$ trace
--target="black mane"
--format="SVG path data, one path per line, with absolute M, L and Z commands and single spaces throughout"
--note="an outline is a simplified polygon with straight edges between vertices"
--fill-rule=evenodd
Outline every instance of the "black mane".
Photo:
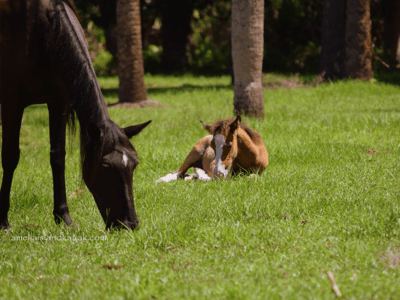
M 70 101 L 69 113 L 70 127 L 75 128 L 75 114 L 82 110 L 89 110 L 87 106 L 96 101 L 100 100 L 105 108 L 105 102 L 97 81 L 96 75 L 86 48 L 85 47 L 79 37 L 80 32 L 75 29 L 69 17 L 63 3 L 64 2 L 70 7 L 78 18 L 73 2 L 70 0 L 54 0 L 55 6 L 50 16 L 50 20 L 51 27 L 47 34 L 46 40 L 48 41 L 46 52 L 49 54 L 52 62 L 52 71 L 61 75 L 68 88 L 68 93 Z M 87 152 L 91 148 L 90 139 L 87 138 L 86 127 L 81 125 L 90 122 L 92 118 L 100 112 L 99 106 L 91 106 L 90 110 L 98 109 L 91 115 L 85 114 L 77 115 L 80 123 L 81 158 L 82 163 Z M 102 122 L 113 122 L 108 118 Z

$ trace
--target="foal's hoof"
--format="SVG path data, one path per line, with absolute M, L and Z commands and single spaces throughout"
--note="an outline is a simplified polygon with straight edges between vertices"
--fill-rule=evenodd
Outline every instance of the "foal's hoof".
M 178 179 L 179 179 L 180 175 L 179 171 L 174 173 L 168 174 L 166 176 L 162 177 L 154 182 L 157 182 L 155 183 L 163 182 L 167 182 L 174 181 Z
M 204 170 L 199 168 L 195 168 L 194 170 L 196 178 L 201 181 L 210 181 L 212 178 L 208 176 Z

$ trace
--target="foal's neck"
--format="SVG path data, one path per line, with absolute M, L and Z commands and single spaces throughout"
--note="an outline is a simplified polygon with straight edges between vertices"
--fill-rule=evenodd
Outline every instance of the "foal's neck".
M 251 165 L 256 159 L 258 155 L 258 150 L 256 146 L 250 137 L 246 132 L 246 131 L 241 128 L 238 129 L 237 140 L 238 148 L 237 159 L 242 166 L 245 167 L 250 164 Z
M 238 150 L 239 152 L 242 151 L 253 153 L 257 153 L 257 148 L 256 146 L 250 137 L 244 129 L 240 128 L 239 127 L 237 136 Z

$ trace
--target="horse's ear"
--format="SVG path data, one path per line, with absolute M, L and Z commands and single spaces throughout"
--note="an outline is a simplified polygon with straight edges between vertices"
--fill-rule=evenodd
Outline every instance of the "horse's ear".
M 241 120 L 241 116 L 239 115 L 238 114 L 234 122 L 230 125 L 230 129 L 232 133 L 239 128 L 239 127 Z
M 126 134 L 128 138 L 130 138 L 138 134 L 148 125 L 152 122 L 151 120 L 144 123 L 131 126 L 124 128 L 123 129 L 124 133 Z
M 211 125 L 207 124 L 200 120 L 200 121 L 202 124 L 204 128 L 204 129 L 210 133 L 213 133 L 209 130 L 211 130 Z
M 100 143 L 103 135 L 103 133 L 102 129 L 99 128 L 95 123 L 91 122 L 87 125 L 87 133 L 89 137 L 97 143 Z

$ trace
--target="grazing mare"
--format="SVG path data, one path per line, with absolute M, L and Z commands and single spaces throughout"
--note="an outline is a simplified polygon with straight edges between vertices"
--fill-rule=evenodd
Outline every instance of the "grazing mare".
M 66 200 L 65 179 L 65 147 L 66 123 L 76 115 L 80 124 L 82 175 L 87 186 L 94 198 L 107 228 L 121 226 L 133 228 L 139 224 L 134 206 L 132 190 L 133 171 L 138 163 L 138 156 L 129 139 L 140 132 L 149 122 L 124 128 L 118 127 L 110 118 L 90 58 L 83 31 L 77 18 L 72 0 L 0 0 L 0 47 L 1 53 L 0 94 L 2 121 L 2 155 L 3 177 L 0 195 L 0 228 L 5 229 L 9 227 L 8 214 L 10 203 L 10 192 L 14 170 L 18 163 L 20 154 L 19 139 L 22 115 L 25 107 L 34 104 L 47 103 L 49 114 L 50 138 L 50 163 L 52 168 L 54 195 L 54 215 L 56 223 L 64 222 L 68 225 L 72 225 Z
M 257 174 L 261 174 L 268 165 L 268 153 L 258 132 L 241 123 L 241 118 L 239 114 L 235 120 L 229 118 L 215 122 L 212 126 L 200 121 L 204 127 L 211 135 L 205 136 L 195 145 L 186 158 L 184 162 L 178 170 L 159 179 L 155 182 L 169 182 L 184 176 L 186 181 L 195 178 L 206 181 L 212 178 L 223 178 L 227 177 L 229 173 L 235 175 L 239 173 L 254 173 L 249 176 L 253 177 Z M 187 170 L 194 166 L 195 175 L 186 175 Z

